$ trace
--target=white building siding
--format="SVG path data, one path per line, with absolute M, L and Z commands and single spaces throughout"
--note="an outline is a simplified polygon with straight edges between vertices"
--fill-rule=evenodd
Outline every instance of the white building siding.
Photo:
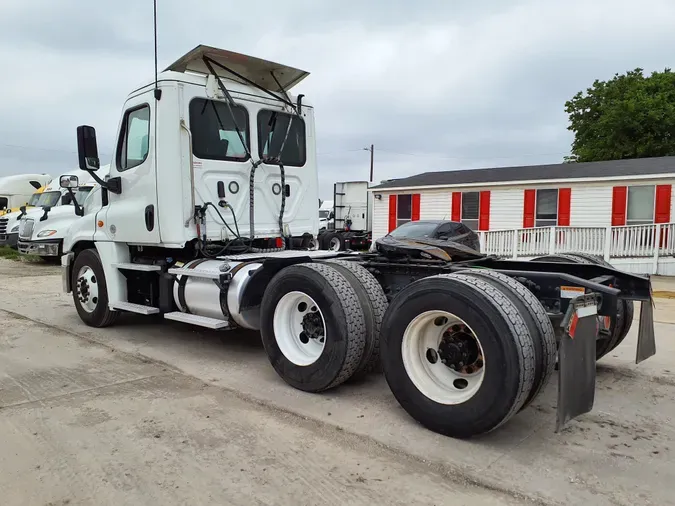
M 379 200 L 375 198 L 372 199 L 373 205 L 372 230 L 372 237 L 373 241 L 378 238 L 382 237 L 388 233 L 388 224 L 389 202 L 389 194 L 382 193 L 382 198 Z
M 570 226 L 581 227 L 605 227 L 611 225 L 611 221 L 613 186 L 606 186 L 570 185 L 571 191 Z
M 490 206 L 490 230 L 501 230 L 519 228 L 523 227 L 524 193 L 524 189 L 499 189 L 491 191 Z
M 420 201 L 420 220 L 449 220 L 451 217 L 451 192 L 443 190 L 439 191 L 425 191 L 421 192 Z

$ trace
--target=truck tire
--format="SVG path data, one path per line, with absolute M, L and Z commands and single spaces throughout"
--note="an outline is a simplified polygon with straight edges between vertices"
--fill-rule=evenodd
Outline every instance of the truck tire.
M 345 241 L 343 236 L 339 233 L 327 233 L 324 238 L 324 249 L 337 252 L 338 251 L 345 251 Z
M 608 353 L 615 349 L 626 337 L 632 325 L 634 316 L 634 302 L 630 300 L 619 300 L 623 305 L 624 312 L 623 323 L 623 327 L 616 341 L 611 344 L 609 350 L 606 352 Z M 593 255 L 578 253 L 573 253 L 572 255 L 606 267 L 612 267 L 612 265 L 601 257 Z
M 385 377 L 396 399 L 413 418 L 432 431 L 457 438 L 466 438 L 496 429 L 521 409 L 533 387 L 535 371 L 535 352 L 532 337 L 523 316 L 510 299 L 510 294 L 501 288 L 475 276 L 456 273 L 431 276 L 413 282 L 395 296 L 386 313 L 382 326 L 381 355 Z
M 282 379 L 295 388 L 310 392 L 319 392 L 341 384 L 353 375 L 361 362 L 366 342 L 366 326 L 363 308 L 355 291 L 349 281 L 338 269 L 326 264 L 304 263 L 283 268 L 268 284 L 261 303 L 261 333 L 263 345 L 273 367 Z
M 388 301 L 381 286 L 375 277 L 365 268 L 357 263 L 343 260 L 332 259 L 327 261 L 347 278 L 359 298 L 364 313 L 366 329 L 366 338 L 364 352 L 361 362 L 351 379 L 358 379 L 372 372 L 381 372 L 380 351 L 380 331 L 383 318 L 388 306 Z
M 78 314 L 84 323 L 90 326 L 99 328 L 111 325 L 118 319 L 119 312 L 110 310 L 108 304 L 107 286 L 103 269 L 98 252 L 94 249 L 88 249 L 80 252 L 75 258 L 72 269 L 72 276 L 71 283 L 73 300 Z
M 610 322 L 609 329 L 606 329 L 603 316 L 598 316 L 599 323 L 601 324 L 602 328 L 607 330 L 606 335 L 599 338 L 596 342 L 596 361 L 600 359 L 611 351 L 613 343 L 617 342 L 623 330 L 625 323 L 625 306 L 620 300 L 617 306 L 617 316 L 610 316 Z M 558 262 L 581 263 L 590 264 L 594 262 L 586 258 L 572 254 L 555 254 L 535 258 L 531 260 L 535 262 L 543 261 Z
M 539 394 L 546 387 L 555 369 L 557 353 L 557 344 L 554 330 L 549 317 L 544 307 L 534 294 L 521 283 L 506 275 L 496 271 L 485 269 L 471 269 L 460 273 L 485 279 L 496 286 L 501 287 L 503 291 L 511 296 L 511 300 L 516 306 L 527 323 L 533 341 L 535 353 L 535 370 L 533 387 L 521 410 L 526 408 Z

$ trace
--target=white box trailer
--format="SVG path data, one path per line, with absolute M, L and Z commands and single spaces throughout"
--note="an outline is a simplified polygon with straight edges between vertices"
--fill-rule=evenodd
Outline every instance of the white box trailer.
M 333 210 L 332 217 L 329 217 L 326 228 L 320 231 L 318 240 L 320 248 L 326 250 L 337 251 L 367 249 L 370 247 L 372 236 L 372 196 L 368 190 L 371 184 L 367 181 L 346 181 L 334 183 Z

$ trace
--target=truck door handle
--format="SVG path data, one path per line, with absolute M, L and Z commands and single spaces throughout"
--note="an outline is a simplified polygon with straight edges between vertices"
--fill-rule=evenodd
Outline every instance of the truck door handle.
M 151 232 L 154 228 L 154 205 L 148 205 L 145 209 L 145 221 L 146 229 Z

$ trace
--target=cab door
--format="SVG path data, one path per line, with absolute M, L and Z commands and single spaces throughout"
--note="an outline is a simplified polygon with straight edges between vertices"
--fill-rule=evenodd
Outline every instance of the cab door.
M 156 103 L 150 94 L 146 93 L 128 100 L 125 106 L 125 111 L 120 125 L 117 146 L 113 161 L 110 166 L 110 178 L 119 177 L 121 181 L 121 194 L 108 191 L 108 204 L 103 227 L 106 235 L 111 241 L 137 244 L 158 244 L 160 240 L 157 201 L 157 189 L 155 163 L 155 153 L 152 148 L 155 139 Z

